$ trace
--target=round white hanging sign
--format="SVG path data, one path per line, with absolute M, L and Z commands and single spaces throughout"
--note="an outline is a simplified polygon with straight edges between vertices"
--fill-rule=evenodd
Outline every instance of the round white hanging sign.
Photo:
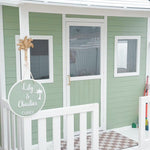
M 22 80 L 14 84 L 10 90 L 8 95 L 8 99 L 11 110 L 17 115 L 24 117 L 26 116 L 30 116 L 36 113 L 40 110 L 41 110 L 45 103 L 46 97 L 45 91 L 43 86 L 38 82 L 34 80 L 30 80 L 30 79 L 28 80 Z

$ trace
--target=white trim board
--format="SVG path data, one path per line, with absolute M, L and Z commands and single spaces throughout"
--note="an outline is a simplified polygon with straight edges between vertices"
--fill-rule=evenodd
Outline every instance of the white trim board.
M 130 10 L 137 11 L 135 10 L 144 11 L 149 11 L 150 5 L 149 1 L 148 0 L 129 0 L 125 1 L 111 0 L 106 0 L 96 1 L 86 0 L 88 1 L 83 0 L 77 1 L 79 0 L 75 0 L 71 2 L 68 2 L 68 0 L 11 0 L 10 2 L 5 0 L 1 0 L 0 3 L 3 5 L 16 6 L 21 5 L 25 3 L 26 4 L 36 4 L 43 5 L 60 6 L 78 7 L 82 8 L 86 7 L 87 8 L 91 8 L 108 9 L 113 9 L 122 10 L 120 9 Z M 134 2 L 136 1 L 136 3 Z
M 22 6 L 20 6 L 19 9 L 19 15 L 20 31 L 20 38 L 23 39 L 24 39 L 25 36 L 29 37 L 30 33 L 29 35 L 29 12 Z M 29 72 L 30 68 L 30 57 L 28 57 L 28 58 L 27 62 L 28 66 L 22 63 L 21 66 L 22 72 L 21 70 L 22 75 L 22 79 L 30 79 L 30 70 Z M 24 60 L 25 56 L 25 51 L 21 51 L 21 59 Z M 27 55 L 29 56 L 29 55 L 29 50 Z M 29 70 L 28 68 L 29 66 Z M 28 69 L 28 73 L 27 71 Z M 25 73 L 27 74 L 24 74 Z
M 104 16 L 104 34 L 103 43 L 104 41 L 103 47 L 104 45 L 102 53 L 103 56 L 101 62 L 103 62 L 103 66 L 102 64 L 103 69 L 101 70 L 103 70 L 102 74 L 101 87 L 101 103 L 102 107 L 101 108 L 101 113 L 103 113 L 102 117 L 101 118 L 101 122 L 104 124 L 101 124 L 103 130 L 106 130 L 107 128 L 107 34 L 108 36 L 107 31 L 107 16 Z
M 114 16 L 131 17 L 150 17 L 150 13 L 145 11 L 141 11 L 135 10 L 137 11 L 129 10 L 124 10 L 126 9 L 121 10 L 117 9 L 115 10 L 111 9 L 97 8 L 79 7 L 60 6 L 54 5 L 35 4 L 34 4 L 21 4 L 23 5 L 19 5 L 19 7 L 24 7 L 25 10 L 29 12 L 37 12 L 46 13 L 63 14 L 71 14 L 80 15 L 103 16 Z
M 4 99 L 6 99 L 6 83 L 5 79 L 6 81 L 5 76 L 5 62 L 4 47 L 4 40 L 3 25 L 3 16 L 2 7 L 0 4 L 0 97 Z
M 94 23 L 92 22 L 99 23 L 104 23 L 104 19 L 100 19 L 90 18 L 92 19 L 84 18 L 69 18 L 71 17 L 67 18 L 69 17 L 65 18 L 66 22 L 80 22 L 85 23 L 83 22 Z
M 17 45 L 20 37 L 21 36 L 17 35 L 15 37 L 15 44 L 16 48 L 15 46 L 16 50 L 15 48 L 16 52 L 16 75 L 17 81 L 21 80 L 22 79 L 22 75 L 21 70 L 22 72 L 21 65 L 21 53 L 18 49 L 18 46 Z

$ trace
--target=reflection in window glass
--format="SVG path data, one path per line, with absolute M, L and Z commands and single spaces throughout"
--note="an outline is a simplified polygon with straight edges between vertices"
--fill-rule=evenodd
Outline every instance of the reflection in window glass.
M 117 60 L 118 64 L 117 62 L 117 68 L 127 69 L 127 51 L 128 45 L 127 41 L 118 41 L 118 47 Z
M 137 63 L 136 65 L 137 59 L 137 39 L 120 39 L 119 41 L 118 39 L 117 48 L 117 73 L 135 72 L 136 72 L 136 67 Z
M 33 40 L 34 48 L 30 48 L 30 54 L 31 70 L 32 74 L 34 78 L 34 79 L 38 80 L 43 79 L 49 79 L 49 48 L 48 50 L 49 45 L 48 40 Z
M 100 31 L 100 27 L 96 27 L 78 26 L 71 26 L 70 29 L 70 73 L 71 77 L 83 76 L 100 75 Z

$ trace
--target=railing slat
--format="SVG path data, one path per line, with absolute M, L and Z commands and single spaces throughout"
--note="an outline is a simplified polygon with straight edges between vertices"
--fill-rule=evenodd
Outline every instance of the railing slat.
M 13 145 L 13 150 L 16 150 L 16 121 L 15 114 L 12 113 L 11 117 L 12 115 L 12 145 L 13 143 L 12 147 Z
M 146 98 L 147 97 L 140 97 L 139 102 L 139 146 L 141 149 L 143 145 L 143 141 L 145 141 L 145 116 L 146 108 L 145 110 L 146 106 L 146 100 L 145 102 Z
M 67 150 L 74 150 L 74 115 L 68 115 L 67 118 L 67 140 L 66 138 L 67 142 Z
M 17 117 L 17 146 L 18 150 L 22 150 L 22 135 L 21 132 L 22 134 L 21 129 L 22 125 L 21 118 Z
M 7 117 L 8 115 L 7 119 L 7 123 L 8 135 L 8 150 L 11 150 L 11 126 L 10 115 L 11 117 L 10 113 L 11 113 L 8 109 L 7 111 Z
M 22 129 L 23 137 L 23 150 L 32 150 L 32 130 L 31 123 L 32 123 L 30 118 L 23 118 L 22 121 L 23 131 Z
M 0 132 L 2 132 L 2 138 L 3 136 L 2 141 L 2 149 L 7 150 L 8 148 L 8 137 L 7 122 L 7 116 L 8 118 L 7 114 L 7 110 L 3 105 L 3 103 L 1 103 L 1 126 L 2 124 L 1 128 L 4 129 Z
M 46 128 L 46 119 L 42 119 L 38 120 L 38 140 L 39 150 L 46 150 L 47 148 L 47 146 L 46 141 L 47 143 L 46 136 L 46 131 L 47 133 Z
M 81 113 L 80 116 L 80 149 L 83 150 L 87 150 L 87 113 Z
M 91 137 L 92 135 L 91 140 L 92 144 L 91 147 L 92 145 L 92 150 L 98 150 L 99 148 L 99 110 L 98 106 L 99 108 L 98 104 L 95 108 L 95 109 L 92 113 L 92 119 L 91 117 L 92 121 L 91 119 L 92 125 L 92 134 Z
M 61 125 L 60 121 L 60 117 L 54 117 L 53 120 L 53 150 L 60 150 L 61 148 L 61 129 L 60 131 L 61 126 L 60 123 Z

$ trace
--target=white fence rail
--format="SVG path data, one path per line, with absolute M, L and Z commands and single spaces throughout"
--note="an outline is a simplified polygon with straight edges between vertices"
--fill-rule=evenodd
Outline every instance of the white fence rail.
M 9 106 L 7 102 L 3 100 L 0 101 L 1 109 L 1 136 L 2 146 L 2 150 L 23 150 L 22 147 L 22 132 L 21 125 L 22 127 L 21 123 L 22 119 L 14 114 L 14 113 L 11 112 Z
M 47 110 L 43 110 L 34 115 L 30 117 L 21 118 L 15 115 L 10 111 L 8 103 L 5 101 L 1 101 L 1 108 L 2 130 L 2 149 L 5 150 L 31 150 L 33 149 L 32 140 L 32 121 L 37 119 L 38 123 L 38 150 L 47 150 L 47 130 L 46 119 L 48 118 L 52 118 L 52 130 L 53 134 L 52 141 L 51 140 L 52 145 L 51 149 L 56 150 L 61 150 L 61 117 L 65 117 L 66 119 L 67 132 L 66 135 L 67 150 L 74 150 L 74 115 L 79 113 L 80 117 L 80 125 L 79 123 L 80 131 L 80 149 L 82 150 L 86 150 L 87 148 L 87 113 L 91 111 L 91 123 L 92 127 L 91 134 L 91 142 L 92 150 L 98 150 L 98 146 L 99 142 L 98 138 L 99 122 L 99 105 L 97 104 L 91 104 L 76 106 L 67 107 Z
M 149 150 L 150 146 L 150 96 L 143 96 L 145 97 L 140 97 L 139 102 L 139 149 L 142 150 Z M 148 105 L 148 109 L 147 113 L 148 115 L 147 117 L 149 125 L 149 129 L 147 132 L 145 126 L 146 120 L 145 122 L 146 118 L 146 104 Z

